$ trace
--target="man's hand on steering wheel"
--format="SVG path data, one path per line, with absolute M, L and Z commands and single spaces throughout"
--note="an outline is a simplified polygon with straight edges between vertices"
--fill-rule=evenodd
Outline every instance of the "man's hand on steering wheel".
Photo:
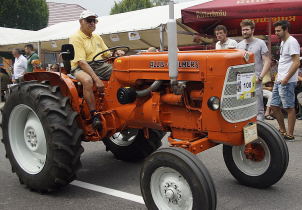
M 120 57 L 125 55 L 125 51 L 121 50 L 116 50 L 116 51 L 113 56 L 116 57 Z

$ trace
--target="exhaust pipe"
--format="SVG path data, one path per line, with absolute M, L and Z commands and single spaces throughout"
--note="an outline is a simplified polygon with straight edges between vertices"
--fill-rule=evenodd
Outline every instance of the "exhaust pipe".
M 177 48 L 177 26 L 176 21 L 174 17 L 174 1 L 170 1 L 169 4 L 169 19 L 167 24 L 168 34 L 168 55 L 169 71 L 170 83 L 172 87 L 178 86 L 177 85 L 178 69 L 178 65 L 177 59 L 178 61 L 177 53 L 178 49 Z

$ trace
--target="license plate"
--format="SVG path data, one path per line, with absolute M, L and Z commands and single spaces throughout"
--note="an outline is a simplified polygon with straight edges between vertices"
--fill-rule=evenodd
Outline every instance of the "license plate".
M 246 99 L 251 98 L 255 96 L 256 84 L 256 77 L 254 73 L 244 73 L 240 74 L 237 74 L 237 100 L 242 99 Z
M 247 125 L 243 129 L 244 135 L 244 139 L 245 145 L 257 139 L 258 139 L 257 128 L 257 124 L 255 123 Z

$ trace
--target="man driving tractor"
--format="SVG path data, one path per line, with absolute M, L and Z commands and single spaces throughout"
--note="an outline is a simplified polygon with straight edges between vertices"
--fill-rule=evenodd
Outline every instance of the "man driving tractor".
M 112 55 L 110 51 L 105 52 L 101 54 L 94 58 L 97 54 L 108 49 L 102 38 L 98 35 L 92 32 L 95 31 L 97 22 L 98 22 L 96 14 L 90 11 L 86 10 L 81 13 L 79 21 L 80 23 L 80 29 L 74 34 L 70 37 L 69 42 L 73 45 L 75 53 L 74 60 L 71 61 L 71 74 L 75 76 L 78 81 L 83 85 L 83 96 L 87 103 L 91 114 L 92 124 L 96 129 L 101 129 L 101 123 L 96 113 L 95 98 L 92 90 L 94 83 L 98 90 L 102 92 L 104 89 L 104 85 L 102 80 L 109 80 L 112 72 L 112 65 L 104 62 L 93 62 L 93 60 L 98 60 L 111 57 Z M 114 56 L 121 56 L 125 54 L 123 50 L 117 50 L 114 54 Z

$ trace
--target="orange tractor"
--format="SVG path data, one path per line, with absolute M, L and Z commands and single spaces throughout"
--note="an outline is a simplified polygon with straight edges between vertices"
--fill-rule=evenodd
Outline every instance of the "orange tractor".
M 236 50 L 200 51 L 177 52 L 176 44 L 173 45 L 173 36 L 168 35 L 169 52 L 145 53 L 136 55 L 113 58 L 113 71 L 109 81 L 105 81 L 105 90 L 103 94 L 94 89 L 95 98 L 102 129 L 95 129 L 91 124 L 90 115 L 87 103 L 83 98 L 82 86 L 76 80 L 61 72 L 36 71 L 25 75 L 25 82 L 13 86 L 2 111 L 3 121 L 3 140 L 8 158 L 21 183 L 36 191 L 46 192 L 60 189 L 75 179 L 77 170 L 81 167 L 80 157 L 83 151 L 81 141 L 103 141 L 106 146 L 118 159 L 130 161 L 145 159 L 141 172 L 141 192 L 148 209 L 175 210 L 212 210 L 216 208 L 216 191 L 211 177 L 200 160 L 194 155 L 217 145 L 223 144 L 223 156 L 227 167 L 231 173 L 241 184 L 258 188 L 266 188 L 278 182 L 286 171 L 288 164 L 288 149 L 282 137 L 275 128 L 264 122 L 256 122 L 257 107 L 255 93 L 254 56 L 247 52 Z M 62 56 L 66 63 L 73 58 L 73 47 L 65 44 L 62 48 Z M 168 139 L 170 147 L 157 149 L 161 146 L 161 140 L 166 132 L 170 132 Z M 174 21 L 170 29 L 176 33 L 176 25 Z M 115 51 L 118 47 L 107 50 Z
M 226 165 L 233 176 L 241 183 L 248 186 L 263 188 L 273 185 L 284 175 L 288 164 L 288 149 L 277 130 L 265 122 L 256 122 L 257 107 L 254 92 L 254 70 L 253 55 L 237 50 L 221 50 L 217 51 L 194 51 L 178 53 L 178 73 L 176 82 L 169 78 L 168 65 L 168 56 L 167 52 L 149 53 L 115 58 L 113 65 L 113 72 L 109 81 L 105 81 L 105 92 L 101 94 L 95 90 L 95 96 L 97 100 L 97 107 L 102 124 L 102 130 L 95 130 L 91 124 L 88 106 L 82 96 L 82 86 L 65 74 L 41 71 L 25 74 L 25 82 L 13 87 L 3 109 L 3 131 L 5 148 L 13 170 L 18 175 L 20 182 L 37 191 L 50 191 L 59 189 L 75 179 L 77 169 L 80 168 L 80 157 L 83 150 L 80 141 L 103 141 L 107 148 L 119 159 L 133 161 L 146 158 L 141 171 L 141 190 L 147 207 L 151 209 L 216 209 L 216 197 L 214 185 L 208 172 L 199 159 L 194 155 L 219 144 L 223 144 L 223 154 Z M 161 145 L 161 139 L 166 132 L 170 132 L 168 139 L 171 147 L 158 149 Z M 64 46 L 66 52 L 71 52 L 62 56 L 67 60 L 72 60 L 72 46 Z

